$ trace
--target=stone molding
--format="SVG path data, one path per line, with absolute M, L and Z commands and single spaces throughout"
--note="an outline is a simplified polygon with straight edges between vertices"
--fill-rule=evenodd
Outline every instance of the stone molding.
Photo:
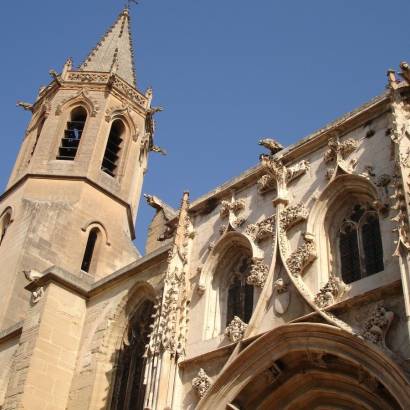
M 370 313 L 369 317 L 366 321 L 362 330 L 362 334 L 363 338 L 380 347 L 386 349 L 386 336 L 392 322 L 394 318 L 394 313 L 390 311 L 385 307 L 383 302 L 379 302 L 376 306 Z
M 252 258 L 252 263 L 250 273 L 246 279 L 247 284 L 262 288 L 265 284 L 269 271 L 269 266 L 265 264 L 263 258 L 257 258 Z
M 321 288 L 316 296 L 314 301 L 319 308 L 322 309 L 327 307 L 339 301 L 346 291 L 350 289 L 350 286 L 347 286 L 341 279 L 337 277 L 332 275 L 327 283 Z

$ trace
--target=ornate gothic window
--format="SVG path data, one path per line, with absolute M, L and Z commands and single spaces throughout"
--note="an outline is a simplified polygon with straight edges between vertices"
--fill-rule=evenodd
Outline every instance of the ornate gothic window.
M 246 279 L 250 272 L 251 262 L 250 257 L 241 257 L 231 273 L 230 280 L 228 287 L 227 302 L 226 325 L 228 325 L 233 319 L 236 316 L 240 317 L 245 323 L 249 323 L 253 309 L 253 294 L 254 288 L 246 283 Z
M 71 111 L 69 120 L 67 123 L 60 145 L 57 157 L 57 159 L 62 160 L 74 160 L 77 152 L 86 121 L 87 117 L 87 113 L 85 109 L 81 106 L 76 108 Z
M 101 231 L 97 228 L 92 228 L 89 234 L 85 250 L 81 267 L 81 271 L 88 272 L 95 270 L 95 266 L 96 252 L 98 248 L 101 237 Z
M 119 160 L 119 155 L 123 141 L 123 138 L 125 130 L 124 123 L 120 120 L 116 120 L 112 123 L 103 159 L 101 169 L 108 174 L 115 177 L 118 166 Z
M 0 220 L 0 245 L 1 245 L 6 235 L 8 229 L 12 221 L 12 215 L 10 207 L 3 215 Z
M 382 242 L 378 215 L 375 209 L 367 205 L 356 204 L 353 208 L 349 216 L 344 219 L 340 228 L 339 246 L 341 270 L 342 279 L 346 283 L 350 283 L 383 270 L 384 268 Z
M 113 392 L 111 410 L 143 410 L 143 405 L 145 392 L 144 377 L 145 358 L 144 360 L 145 347 L 148 342 L 150 327 L 149 327 L 152 322 L 153 303 L 147 299 L 136 311 L 129 321 L 128 328 L 123 343 L 123 345 L 118 357 L 115 382 Z

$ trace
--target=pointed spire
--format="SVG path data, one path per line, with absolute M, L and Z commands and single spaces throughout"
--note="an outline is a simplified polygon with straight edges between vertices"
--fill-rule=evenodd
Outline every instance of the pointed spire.
M 136 78 L 134 64 L 134 55 L 132 42 L 130 17 L 128 7 L 126 7 L 120 14 L 115 22 L 88 56 L 80 67 L 80 71 L 114 72 L 120 77 L 136 88 Z

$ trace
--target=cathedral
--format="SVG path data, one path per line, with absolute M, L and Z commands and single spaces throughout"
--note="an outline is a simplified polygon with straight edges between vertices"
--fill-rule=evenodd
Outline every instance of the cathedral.
M 191 200 L 188 192 L 181 193 L 180 209 L 175 209 L 154 195 L 140 196 L 150 153 L 162 151 L 155 143 L 155 115 L 161 109 L 153 105 L 153 90 L 138 90 L 128 8 L 124 9 L 79 68 L 69 58 L 60 72 L 50 71 L 51 83 L 40 89 L 35 102 L 18 104 L 32 115 L 6 189 L 0 198 L 0 410 L 183 410 L 410 409 L 410 65 L 401 62 L 400 73 L 388 71 L 386 92 L 287 148 L 272 139 L 262 139 L 259 164 L 197 199 Z M 145 256 L 141 256 L 133 244 L 138 206 L 144 199 L 156 210 L 147 235 Z

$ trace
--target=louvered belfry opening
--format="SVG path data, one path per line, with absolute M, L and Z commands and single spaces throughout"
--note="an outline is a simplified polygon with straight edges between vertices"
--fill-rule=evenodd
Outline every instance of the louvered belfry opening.
M 123 122 L 120 120 L 116 120 L 112 123 L 109 135 L 102 163 L 101 168 L 104 172 L 114 177 L 116 176 L 116 172 L 118 167 L 119 159 L 119 154 L 121 150 L 123 141 L 123 136 L 125 128 Z
M 87 117 L 87 111 L 82 107 L 77 107 L 71 112 L 70 119 L 67 124 L 59 149 L 57 159 L 60 160 L 73 160 L 75 159 L 78 148 L 84 128 Z

